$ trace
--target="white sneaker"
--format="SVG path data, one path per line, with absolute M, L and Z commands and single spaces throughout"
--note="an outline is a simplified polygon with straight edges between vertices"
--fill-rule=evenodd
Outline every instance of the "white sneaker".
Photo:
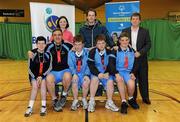
M 82 102 L 83 109 L 87 109 L 88 108 L 88 104 L 86 99 L 83 99 Z
M 30 107 L 28 107 L 24 115 L 26 117 L 28 117 L 32 115 L 32 108 Z
M 95 101 L 91 101 L 90 99 L 88 109 L 89 112 L 94 112 L 95 110 Z
M 40 116 L 45 116 L 47 112 L 46 109 L 47 111 L 46 106 L 42 106 L 40 112 Z
M 115 105 L 113 101 L 107 101 L 105 107 L 105 108 L 110 109 L 110 110 L 115 112 L 119 111 L 119 108 Z
M 71 110 L 74 111 L 78 110 L 77 109 L 80 105 L 78 101 L 79 100 L 73 100 L 73 102 L 71 106 Z

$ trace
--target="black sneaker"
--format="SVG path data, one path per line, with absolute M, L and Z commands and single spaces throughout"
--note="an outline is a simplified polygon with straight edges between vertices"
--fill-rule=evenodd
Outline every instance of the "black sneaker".
M 57 112 L 61 112 L 62 110 L 62 106 L 60 105 L 59 104 L 57 99 L 53 100 L 53 109 Z
M 126 102 L 122 102 L 121 107 L 120 113 L 121 112 L 123 114 L 127 114 L 127 112 L 128 104 Z
M 129 100 L 128 101 L 129 105 L 134 109 L 139 109 L 139 106 L 134 98 L 133 98 Z
M 40 116 L 45 116 L 47 112 L 46 109 L 47 111 L 46 106 L 42 106 L 40 112 Z
M 58 104 L 62 107 L 64 107 L 67 99 L 67 96 L 62 95 L 59 101 L 58 100 Z

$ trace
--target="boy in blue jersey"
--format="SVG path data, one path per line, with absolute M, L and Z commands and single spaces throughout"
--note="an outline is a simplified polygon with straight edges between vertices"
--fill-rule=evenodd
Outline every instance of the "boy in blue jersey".
M 113 83 L 112 76 L 109 75 L 109 73 L 111 69 L 109 66 L 110 63 L 109 60 L 110 57 L 114 55 L 111 54 L 111 50 L 109 50 L 105 48 L 106 44 L 106 39 L 104 35 L 102 34 L 101 34 L 96 37 L 96 47 L 92 49 L 89 53 L 88 59 L 88 63 L 87 61 L 91 74 L 93 75 L 91 75 L 90 92 L 90 99 L 88 109 L 89 112 L 94 112 L 95 110 L 95 102 L 94 97 L 96 93 L 99 83 L 100 82 L 101 82 L 103 86 L 106 91 L 107 95 L 107 101 L 105 107 L 105 108 L 109 109 L 113 111 L 118 111 L 119 109 L 114 103 L 112 99 L 112 96 L 114 91 L 114 87 Z
M 31 51 L 34 53 L 34 56 L 28 60 L 29 66 L 29 76 L 32 87 L 31 94 L 28 107 L 24 115 L 25 117 L 29 117 L 32 113 L 33 106 L 37 95 L 38 90 L 40 87 L 41 92 L 42 106 L 40 111 L 40 115 L 42 116 L 46 115 L 46 78 L 47 74 L 51 71 L 52 67 L 52 57 L 50 53 L 44 51 L 46 44 L 46 39 L 42 36 L 38 36 L 36 42 L 37 48 Z
M 82 100 L 83 109 L 87 109 L 88 106 L 86 98 L 89 90 L 90 78 L 89 80 L 90 73 L 89 69 L 87 65 L 88 53 L 88 49 L 85 49 L 84 46 L 84 41 L 82 36 L 80 35 L 78 35 L 74 37 L 74 52 L 73 50 L 69 51 L 68 56 L 68 64 L 70 69 L 72 73 L 72 90 L 74 99 L 72 103 L 71 110 L 77 110 L 78 106 L 79 108 L 78 95 L 78 89 L 82 88 L 83 95 Z
M 122 32 L 119 38 L 119 49 L 116 51 L 114 51 L 115 58 L 112 58 L 110 59 L 112 63 L 110 64 L 112 69 L 111 72 L 112 70 L 111 74 L 114 74 L 117 82 L 117 84 L 120 94 L 122 101 L 121 108 L 120 112 L 124 114 L 127 114 L 127 109 L 128 105 L 125 98 L 125 88 L 124 90 L 125 85 L 127 86 L 128 94 L 129 97 L 128 102 L 131 107 L 135 109 L 139 109 L 139 105 L 136 102 L 133 97 L 133 95 L 135 88 L 135 78 L 134 73 L 137 68 L 138 65 L 136 65 L 134 64 L 139 62 L 135 61 L 135 55 L 133 50 L 129 45 L 129 37 L 128 33 L 124 32 Z

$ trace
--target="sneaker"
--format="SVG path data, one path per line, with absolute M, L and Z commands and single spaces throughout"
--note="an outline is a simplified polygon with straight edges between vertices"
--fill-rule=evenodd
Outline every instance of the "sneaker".
M 119 111 L 119 108 L 115 105 L 113 101 L 107 101 L 105 107 L 106 108 L 110 110 L 115 112 Z
M 26 117 L 28 117 L 32 115 L 32 108 L 31 107 L 27 107 L 27 109 L 24 115 Z
M 90 99 L 88 109 L 89 112 L 94 112 L 95 110 L 95 101 L 91 101 Z
M 47 114 L 46 107 L 47 106 L 42 106 L 40 112 L 40 116 L 45 116 Z
M 83 109 L 87 109 L 88 107 L 88 105 L 87 100 L 82 100 L 82 105 Z
M 62 110 L 62 106 L 60 105 L 59 104 L 57 99 L 53 100 L 53 109 L 57 112 L 61 112 Z
M 67 99 L 67 96 L 63 96 L 63 94 L 58 102 L 58 104 L 62 107 L 64 107 Z
M 121 112 L 123 114 L 127 114 L 127 112 L 128 104 L 126 102 L 122 102 L 121 107 L 120 113 Z
M 134 98 L 133 98 L 129 100 L 128 99 L 128 104 L 134 109 L 139 109 L 139 106 Z
M 71 110 L 74 111 L 78 110 L 77 109 L 80 105 L 78 101 L 79 100 L 73 100 L 73 102 L 71 106 Z

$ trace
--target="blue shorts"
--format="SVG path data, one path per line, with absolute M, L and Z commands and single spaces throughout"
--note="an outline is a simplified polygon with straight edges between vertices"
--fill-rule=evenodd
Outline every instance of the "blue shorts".
M 63 77 L 65 72 L 67 72 L 71 73 L 70 69 L 63 69 L 65 70 L 57 71 L 51 71 L 50 74 L 52 74 L 55 78 L 55 84 L 58 84 L 56 83 L 62 82 Z
M 83 77 L 84 79 L 84 75 L 83 75 L 79 73 L 78 75 L 77 73 L 78 77 L 78 82 L 77 80 L 78 85 L 78 89 L 82 88 L 82 86 L 84 82 Z
M 111 76 L 110 74 L 109 79 L 106 79 L 102 78 L 104 79 L 99 79 L 97 76 L 93 75 L 91 75 L 91 79 L 96 78 L 98 78 L 99 81 L 103 86 L 106 91 L 107 87 L 107 83 L 109 80 L 113 80 L 113 76 Z
M 127 84 L 130 79 L 131 79 L 130 76 L 130 72 L 124 71 L 120 71 L 119 73 L 120 75 L 123 79 L 126 84 Z

